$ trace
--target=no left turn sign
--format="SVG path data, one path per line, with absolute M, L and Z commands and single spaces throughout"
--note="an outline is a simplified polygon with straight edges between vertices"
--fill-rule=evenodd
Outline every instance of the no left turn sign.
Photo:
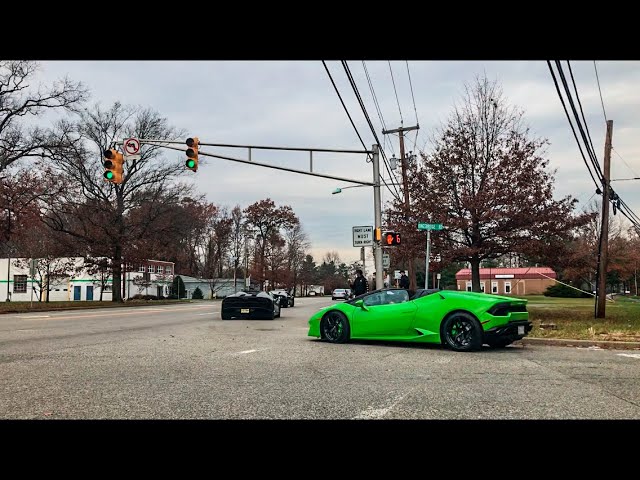
M 126 154 L 129 155 L 134 155 L 138 153 L 140 149 L 140 141 L 136 138 L 130 138 L 124 141 L 124 149 Z

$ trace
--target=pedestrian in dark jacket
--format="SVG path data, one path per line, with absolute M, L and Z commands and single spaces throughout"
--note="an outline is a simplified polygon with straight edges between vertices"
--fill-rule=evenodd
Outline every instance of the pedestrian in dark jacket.
M 401 288 L 408 289 L 409 287 L 409 279 L 407 275 L 406 275 L 404 271 L 400 271 L 401 275 L 399 282 L 399 287 Z
M 364 276 L 361 269 L 356 269 L 356 277 L 352 285 L 352 289 L 356 297 L 357 296 L 363 294 L 369 291 L 369 287 L 368 282 Z

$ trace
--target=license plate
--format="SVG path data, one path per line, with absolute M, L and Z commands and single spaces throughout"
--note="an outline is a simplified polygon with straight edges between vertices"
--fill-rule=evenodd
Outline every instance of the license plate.
M 525 326 L 521 325 L 523 326 L 518 326 L 518 335 L 524 335 L 525 333 Z
M 242 310 L 241 308 L 241 313 L 249 313 L 250 311 L 251 310 L 247 308 L 243 308 Z

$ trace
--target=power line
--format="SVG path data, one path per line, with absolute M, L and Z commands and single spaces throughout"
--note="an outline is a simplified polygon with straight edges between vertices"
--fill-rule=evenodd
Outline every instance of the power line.
M 408 62 L 409 61 L 405 60 L 408 74 L 411 92 L 412 99 L 416 118 L 416 123 L 419 127 L 419 123 L 417 111 L 415 101 L 410 72 Z M 418 131 L 416 129 L 416 139 L 417 137 L 417 133 Z
M 348 110 L 337 87 L 329 70 L 324 60 L 322 62 L 329 77 L 335 90 L 348 117 L 359 139 L 360 139 L 361 143 L 365 150 L 368 150 Z
M 615 149 L 615 148 L 612 147 L 612 149 L 619 157 L 625 164 L 634 174 L 635 175 L 640 176 L 640 174 L 636 173 L 636 172 Z
M 322 62 L 335 90 L 348 117 L 353 127 L 365 150 L 368 150 L 353 120 L 346 106 L 331 74 L 324 60 Z M 383 182 L 387 188 L 391 191 L 389 187 L 383 179 Z
M 605 108 L 602 95 L 599 79 L 596 63 L 595 59 L 593 62 L 594 64 L 594 68 L 598 87 L 602 106 L 604 118 L 606 124 L 607 118 Z
M 593 181 L 597 188 L 599 188 L 601 183 L 596 180 L 593 174 L 582 149 L 582 147 L 575 130 L 568 111 L 557 80 L 550 61 L 547 61 L 548 67 L 552 76 L 556 89 L 557 93 L 559 97 L 566 115 L 579 148 L 580 153 L 591 177 Z
M 372 123 L 363 101 L 349 67 L 347 61 L 341 61 L 351 85 L 357 98 L 366 120 L 379 147 L 380 147 L 385 166 L 391 179 L 392 176 L 389 166 L 388 161 Z M 391 192 L 399 201 L 399 193 L 396 185 L 393 185 L 396 192 Z M 382 176 L 383 183 L 391 190 Z
M 403 124 L 403 120 L 399 101 L 395 83 L 392 68 L 390 62 L 391 61 L 388 61 L 389 69 L 390 69 L 391 77 L 397 102 L 397 103 L 399 110 L 401 122 L 401 126 Z
M 579 130 L 588 154 L 601 182 L 603 181 L 603 174 L 595 154 L 589 147 L 589 141 L 579 117 L 576 108 L 561 64 L 560 61 L 556 60 L 556 67 L 562 81 L 565 92 L 573 113 L 576 124 Z
M 572 71 L 572 69 L 569 61 L 567 61 L 576 97 L 579 105 L 582 118 L 587 134 L 589 141 L 588 148 L 590 144 L 591 152 L 591 157 L 596 159 L 597 164 L 597 157 L 590 133 L 588 128 L 588 124 L 585 117 L 581 103 L 576 84 Z
M 371 92 L 375 107 L 381 123 L 382 129 L 386 131 L 386 124 L 376 96 L 372 81 L 369 74 L 365 61 L 362 61 L 362 63 L 366 78 Z M 383 146 L 388 142 L 392 154 L 395 155 L 392 142 L 388 140 L 386 136 L 383 136 Z

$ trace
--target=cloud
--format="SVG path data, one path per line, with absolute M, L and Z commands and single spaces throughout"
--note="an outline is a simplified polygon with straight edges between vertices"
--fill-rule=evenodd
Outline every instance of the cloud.
M 231 144 L 363 149 L 320 61 L 161 61 L 43 61 L 40 79 L 47 82 L 67 74 L 73 79 L 85 82 L 92 89 L 93 99 L 107 105 L 115 101 L 153 108 L 166 116 L 169 122 L 206 142 Z M 545 61 L 410 61 L 411 86 L 405 62 L 391 61 L 395 91 L 387 61 L 366 61 L 382 117 L 378 115 L 361 61 L 348 62 L 377 135 L 383 142 L 382 121 L 388 129 L 404 126 L 420 123 L 417 145 L 421 147 L 450 114 L 454 103 L 460 100 L 465 84 L 484 74 L 499 82 L 508 101 L 522 109 L 534 134 L 550 139 L 547 155 L 556 172 L 556 196 L 573 195 L 588 199 L 595 188 L 583 162 Z M 317 261 L 329 250 L 337 250 L 344 261 L 357 261 L 360 249 L 352 247 L 351 228 L 355 225 L 373 225 L 372 188 L 353 188 L 332 196 L 331 190 L 346 183 L 222 160 L 204 159 L 198 172 L 190 178 L 210 201 L 231 207 L 237 204 L 244 206 L 270 196 L 278 205 L 289 204 L 300 218 L 310 238 Z M 601 90 L 608 118 L 614 120 L 613 146 L 624 160 L 614 153 L 611 164 L 612 178 L 637 176 L 640 171 L 640 149 L 637 145 L 640 104 L 640 61 L 610 61 L 597 63 Z M 605 124 L 593 62 L 582 61 L 571 64 L 597 157 L 602 162 L 605 132 Z M 314 154 L 313 171 L 369 181 L 372 177 L 371 164 L 358 155 Z M 375 140 L 339 62 L 326 62 L 367 148 L 373 144 Z M 304 170 L 310 169 L 308 153 L 253 151 L 251 159 Z M 632 209 L 640 215 L 640 182 L 619 182 L 613 185 Z M 247 149 L 202 148 L 230 155 L 248 159 Z M 389 155 L 399 153 L 398 135 L 389 135 L 384 141 Z M 407 135 L 407 150 L 414 150 L 415 131 Z M 415 111 L 410 89 L 412 85 L 415 99 Z M 392 198 L 385 190 L 384 200 Z

